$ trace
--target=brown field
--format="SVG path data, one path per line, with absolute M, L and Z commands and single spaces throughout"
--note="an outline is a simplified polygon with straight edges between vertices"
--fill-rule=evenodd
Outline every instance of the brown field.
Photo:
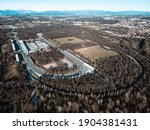
M 114 52 L 114 51 L 101 48 L 99 45 L 95 45 L 97 46 L 88 47 L 80 49 L 76 49 L 75 52 L 82 54 L 85 58 L 88 58 L 92 61 L 96 60 L 95 59 L 107 57 L 112 56 L 118 55 L 118 53 Z
M 85 41 L 76 37 L 66 37 L 62 38 L 58 38 L 53 40 L 62 45 L 62 44 L 69 43 L 67 44 L 76 43 L 81 43 L 85 42 Z

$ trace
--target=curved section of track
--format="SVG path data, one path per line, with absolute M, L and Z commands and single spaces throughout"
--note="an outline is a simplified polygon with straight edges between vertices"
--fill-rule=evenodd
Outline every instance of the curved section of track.
M 41 88 L 43 88 L 43 91 L 51 92 L 56 93 L 63 94 L 61 95 L 76 96 L 81 96 L 82 94 L 86 95 L 90 95 L 89 93 L 85 93 L 71 92 L 71 91 L 69 92 L 65 91 L 62 89 L 54 88 L 56 89 L 48 87 L 49 86 L 42 81 L 41 80 L 37 80 L 42 84 L 44 85 L 41 85 Z M 117 89 L 117 93 L 120 93 L 117 95 L 123 94 L 121 93 L 126 91 L 126 89 L 127 89 L 134 86 L 136 84 L 137 84 L 138 81 L 143 78 L 144 72 L 144 68 L 140 62 L 139 62 L 133 57 L 125 53 L 124 53 L 126 56 L 133 60 L 134 60 L 134 61 L 137 65 L 141 67 L 142 70 L 137 79 L 130 85 L 128 86 L 127 84 L 125 87 L 119 88 Z M 112 91 L 105 92 L 103 93 L 99 92 L 92 94 L 95 95 L 103 95 L 103 97 L 111 97 L 110 94 L 111 93 L 115 93 L 116 89 L 114 92 L 114 90 Z

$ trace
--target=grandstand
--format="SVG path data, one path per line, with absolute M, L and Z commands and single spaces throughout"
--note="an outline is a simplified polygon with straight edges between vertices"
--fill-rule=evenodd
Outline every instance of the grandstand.
M 14 44 L 12 39 L 11 41 L 11 46 L 14 52 L 15 51 L 16 51 L 15 45 Z
M 95 69 L 93 69 L 95 68 L 86 63 L 82 60 L 81 59 L 74 55 L 70 52 L 66 50 L 65 51 L 61 51 L 64 55 L 75 63 L 79 66 L 80 66 L 81 75 L 82 74 L 93 73 Z

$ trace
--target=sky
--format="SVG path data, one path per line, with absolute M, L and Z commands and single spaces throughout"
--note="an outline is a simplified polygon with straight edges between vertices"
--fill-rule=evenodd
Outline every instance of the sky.
M 150 0 L 0 0 L 0 10 L 10 9 L 11 10 L 33 10 L 37 11 L 56 10 L 90 10 L 100 10 L 119 11 L 128 11 L 126 10 L 133 11 L 150 11 Z

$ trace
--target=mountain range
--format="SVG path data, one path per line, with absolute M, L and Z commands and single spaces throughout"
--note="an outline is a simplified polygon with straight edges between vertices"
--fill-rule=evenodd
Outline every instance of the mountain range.
M 2 16 L 6 16 L 21 15 L 32 15 L 47 16 L 91 16 L 89 15 L 94 16 L 100 16 L 98 15 L 102 16 L 103 14 L 103 16 L 106 15 L 106 16 L 111 15 L 143 15 L 150 16 L 150 12 L 142 11 L 111 11 L 95 10 L 78 10 L 62 11 L 40 11 L 24 10 L 0 10 L 0 15 Z

